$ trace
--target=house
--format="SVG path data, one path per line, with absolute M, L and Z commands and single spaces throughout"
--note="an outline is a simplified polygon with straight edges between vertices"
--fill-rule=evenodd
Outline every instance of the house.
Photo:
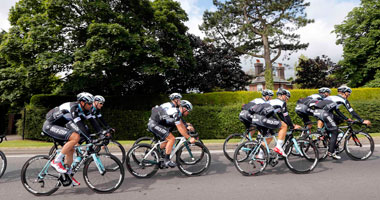
M 264 69 L 264 65 L 259 61 L 261 60 L 256 60 L 256 62 L 254 65 L 254 71 L 252 70 L 248 71 L 248 74 L 254 77 L 248 87 L 248 91 L 261 91 L 265 89 L 266 89 L 265 80 Z M 274 70 L 273 70 L 277 75 L 273 77 L 274 85 L 274 91 L 281 87 L 285 89 L 292 89 L 293 87 L 290 81 L 285 80 L 285 68 L 281 65 L 283 64 L 278 64 L 278 66 L 277 67 L 273 66 Z

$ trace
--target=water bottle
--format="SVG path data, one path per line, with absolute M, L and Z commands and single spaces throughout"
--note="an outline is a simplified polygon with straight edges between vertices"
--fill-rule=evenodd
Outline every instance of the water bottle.
M 339 132 L 337 137 L 337 141 L 340 141 L 342 138 L 344 134 L 343 132 Z
M 82 157 L 78 156 L 77 156 L 72 164 L 72 168 L 74 168 L 79 164 L 82 159 Z

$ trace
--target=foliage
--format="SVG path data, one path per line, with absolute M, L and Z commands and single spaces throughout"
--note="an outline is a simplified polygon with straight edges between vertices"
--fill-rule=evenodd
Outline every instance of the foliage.
M 366 85 L 363 86 L 366 87 L 370 87 L 375 88 L 373 87 L 379 88 L 380 86 L 380 70 L 377 70 L 373 80 L 369 81 Z
M 295 83 L 300 85 L 302 89 L 303 88 L 309 88 L 332 87 L 339 87 L 342 83 L 338 80 L 329 74 L 335 73 L 334 72 L 341 67 L 331 61 L 331 59 L 324 55 L 320 57 L 318 56 L 314 59 L 302 58 L 301 56 L 299 59 L 298 65 L 296 68 L 296 76 Z
M 266 67 L 265 74 L 266 84 L 269 89 L 273 89 L 273 76 L 272 63 L 276 61 L 283 51 L 291 52 L 307 48 L 308 44 L 300 43 L 299 39 L 299 35 L 294 33 L 295 30 L 305 26 L 313 21 L 306 18 L 306 14 L 304 10 L 311 3 L 306 3 L 302 0 L 281 1 L 263 0 L 255 0 L 251 1 L 241 0 L 236 0 L 222 1 L 214 0 L 213 2 L 217 9 L 215 12 L 210 11 L 206 11 L 203 16 L 204 23 L 202 24 L 201 28 L 206 34 L 209 40 L 218 44 L 226 45 L 240 54 L 244 54 L 260 58 L 264 58 Z
M 343 59 L 339 64 L 343 66 L 342 70 L 338 74 L 340 79 L 342 79 L 347 82 L 349 86 L 356 87 L 362 86 L 375 78 L 376 71 L 380 69 L 380 48 L 379 44 L 380 38 L 380 1 L 366 0 L 362 0 L 360 6 L 353 9 L 346 17 L 343 23 L 335 26 L 334 31 L 337 35 L 338 40 L 335 43 L 343 45 Z

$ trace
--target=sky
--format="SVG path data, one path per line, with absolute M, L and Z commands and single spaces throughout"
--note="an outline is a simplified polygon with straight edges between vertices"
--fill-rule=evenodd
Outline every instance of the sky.
M 296 33 L 301 34 L 301 42 L 305 43 L 309 43 L 309 47 L 305 50 L 299 51 L 291 55 L 289 60 L 284 60 L 281 56 L 276 62 L 286 64 L 290 66 L 290 69 L 286 69 L 285 74 L 286 78 L 294 76 L 294 72 L 293 68 L 301 54 L 313 59 L 317 56 L 326 55 L 334 62 L 337 62 L 342 59 L 342 46 L 335 44 L 336 40 L 336 35 L 330 32 L 334 30 L 334 25 L 342 23 L 347 15 L 354 7 L 358 7 L 360 4 L 360 0 L 306 0 L 306 2 L 310 2 L 312 4 L 304 10 L 307 14 L 308 18 L 316 20 L 315 22 L 297 30 Z M 202 17 L 205 10 L 214 11 L 217 9 L 213 6 L 212 0 L 175 0 L 179 2 L 188 15 L 189 21 L 185 22 L 185 25 L 189 27 L 189 32 L 200 37 L 204 37 L 206 35 L 200 31 L 198 27 L 203 22 Z M 8 19 L 8 13 L 10 8 L 16 4 L 17 0 L 2 0 L 0 10 L 0 30 L 2 29 L 7 31 L 10 26 Z M 250 58 L 242 57 L 242 67 L 244 71 L 246 71 L 253 67 L 253 63 L 255 62 L 256 58 Z

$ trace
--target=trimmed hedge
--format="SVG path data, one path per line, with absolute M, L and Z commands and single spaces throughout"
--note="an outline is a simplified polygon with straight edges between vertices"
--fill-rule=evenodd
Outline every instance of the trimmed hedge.
M 221 139 L 226 138 L 230 133 L 244 132 L 244 125 L 237 119 L 241 109 L 241 103 L 231 105 L 221 106 L 216 105 L 196 106 L 186 119 L 186 121 L 191 122 L 200 134 L 201 138 L 206 139 Z M 116 109 L 104 107 L 103 115 L 104 115 L 110 125 L 114 127 L 116 130 L 115 138 L 119 140 L 134 140 L 143 136 L 152 135 L 146 130 L 148 121 L 150 114 L 150 110 L 132 110 Z M 26 139 L 46 140 L 46 137 L 41 137 L 40 134 L 45 115 L 48 111 L 48 109 L 40 106 L 33 105 L 29 105 L 26 107 L 27 111 L 27 118 L 25 134 Z M 366 119 L 370 119 L 373 124 L 369 132 L 379 132 L 380 124 L 378 124 L 380 117 L 380 113 L 376 111 L 380 109 L 380 100 L 372 100 L 370 101 L 350 101 L 357 113 Z M 288 108 L 293 122 L 302 125 L 302 120 L 294 113 L 295 103 L 293 102 L 288 102 Z M 18 131 L 22 133 L 22 122 L 20 119 L 18 123 Z M 350 116 L 346 111 L 346 116 Z M 344 108 L 340 109 L 345 112 Z

